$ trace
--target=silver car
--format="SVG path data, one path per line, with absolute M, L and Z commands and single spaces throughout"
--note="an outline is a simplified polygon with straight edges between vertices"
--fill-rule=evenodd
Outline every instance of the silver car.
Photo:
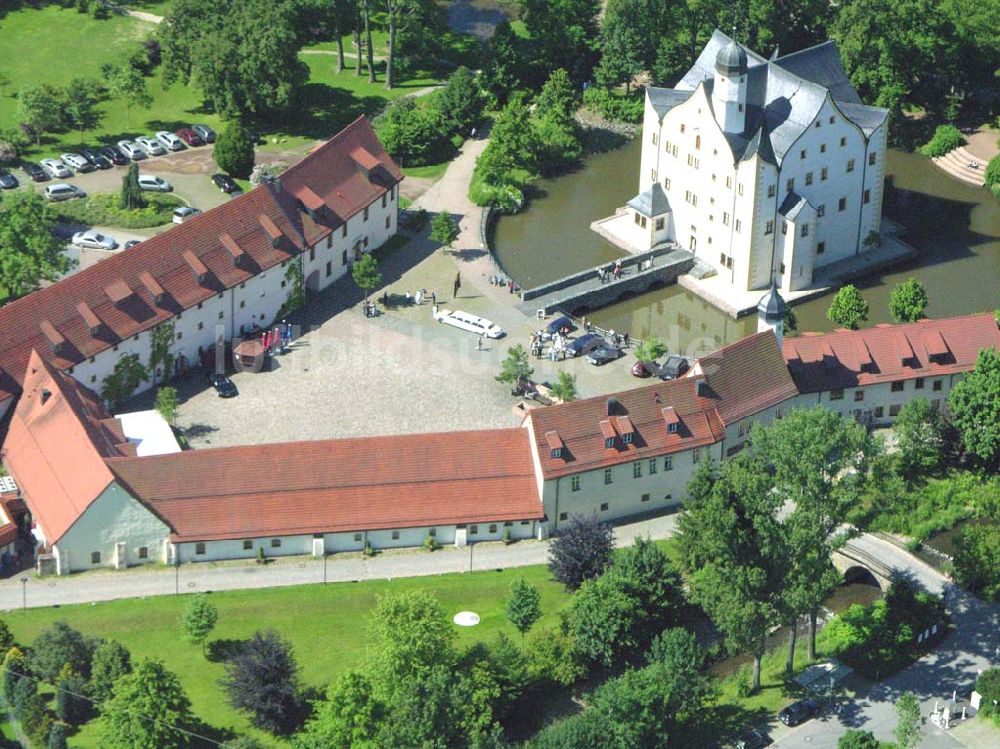
M 158 141 L 153 138 L 143 136 L 136 138 L 135 143 L 149 156 L 161 156 L 166 154 L 166 150 Z
M 63 153 L 60 158 L 65 163 L 78 172 L 86 172 L 93 171 L 96 167 L 90 161 L 80 154 L 72 153 Z
M 72 244 L 79 247 L 84 248 L 110 250 L 114 250 L 118 248 L 118 243 L 114 238 L 103 235 L 95 230 L 91 229 L 86 231 L 75 233 L 72 238 Z
M 204 124 L 194 124 L 191 128 L 196 133 L 207 143 L 214 143 L 216 139 L 216 133 L 212 128 Z
M 77 198 L 82 198 L 86 197 L 86 193 L 76 186 L 64 183 L 57 183 L 45 187 L 44 194 L 45 198 L 50 201 L 59 201 Z
M 51 177 L 56 178 L 68 178 L 73 176 L 71 170 L 60 159 L 50 158 L 41 161 L 40 165 L 45 172 Z
M 179 151 L 184 150 L 185 146 L 182 140 L 176 135 L 168 131 L 160 131 L 155 134 L 156 140 L 164 147 L 172 151 Z
M 167 181 L 160 177 L 152 175 L 140 175 L 138 178 L 138 183 L 141 190 L 146 191 L 169 192 L 172 190 L 172 186 Z
M 146 158 L 146 155 L 142 149 L 134 142 L 127 140 L 117 141 L 117 146 L 120 152 L 129 159 L 137 161 Z

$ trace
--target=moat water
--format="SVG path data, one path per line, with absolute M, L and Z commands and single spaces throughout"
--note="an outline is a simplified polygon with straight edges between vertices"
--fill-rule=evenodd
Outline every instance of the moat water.
M 887 303 L 893 286 L 912 275 L 924 282 L 929 298 L 928 317 L 944 317 L 992 310 L 1000 306 L 1000 204 L 987 190 L 966 185 L 946 175 L 924 157 L 890 149 L 888 157 L 884 213 L 905 228 L 904 239 L 918 250 L 917 256 L 903 264 L 855 281 L 871 308 L 868 324 L 891 322 Z M 536 196 L 522 214 L 500 218 L 495 229 L 495 250 L 503 268 L 522 286 L 528 288 L 621 256 L 623 252 L 589 230 L 591 221 L 611 214 L 637 192 L 641 137 L 614 151 L 592 156 L 574 173 L 538 182 Z M 695 354 L 738 339 L 756 331 L 755 316 L 735 320 L 675 284 L 613 305 L 589 315 L 597 324 L 643 337 L 653 333 L 666 341 L 672 350 Z M 827 331 L 833 327 L 826 317 L 829 295 L 795 306 L 799 330 Z

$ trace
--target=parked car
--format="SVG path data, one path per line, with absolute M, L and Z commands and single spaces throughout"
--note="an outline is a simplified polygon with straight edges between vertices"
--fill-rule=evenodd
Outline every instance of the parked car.
M 123 248 L 127 250 L 139 244 L 140 244 L 141 240 L 132 239 L 125 242 Z
M 587 356 L 588 363 L 596 366 L 600 366 L 617 359 L 624 355 L 623 350 L 605 343 L 592 350 Z
M 82 248 L 87 248 L 109 250 L 113 250 L 118 248 L 119 244 L 114 238 L 103 235 L 95 230 L 91 229 L 89 230 L 75 233 L 72 238 L 72 244 Z
M 211 178 L 214 184 L 223 192 L 227 194 L 231 194 L 235 192 L 239 192 L 240 188 L 233 178 L 228 175 L 220 173 L 213 174 Z
M 600 334 L 594 333 L 588 333 L 569 342 L 566 346 L 566 351 L 569 356 L 575 357 L 586 355 L 599 346 L 606 343 L 605 339 Z
M 561 316 L 549 322 L 542 331 L 547 337 L 551 337 L 560 332 L 564 334 L 577 330 L 577 326 L 573 322 L 571 318 L 567 316 Z
M 162 144 L 153 137 L 141 136 L 135 139 L 135 142 L 142 151 L 148 156 L 161 156 L 166 154 L 166 150 Z
M 23 169 L 30 179 L 35 182 L 41 182 L 46 181 L 50 178 L 47 172 L 39 165 L 32 162 L 27 162 L 23 164 Z
M 489 338 L 496 339 L 503 337 L 505 333 L 503 329 L 491 321 L 474 315 L 457 310 L 448 310 L 441 308 L 435 315 L 435 319 L 439 322 Z
M 49 176 L 55 178 L 68 178 L 73 176 L 71 170 L 59 159 L 49 158 L 41 161 L 40 164 Z
M 138 178 L 138 183 L 141 190 L 146 191 L 170 192 L 173 188 L 167 181 L 160 177 L 153 175 L 140 175 Z
M 201 212 L 199 209 L 187 206 L 175 208 L 172 217 L 172 222 L 176 224 L 180 224 L 191 217 Z
M 94 170 L 95 166 L 88 161 L 83 155 L 75 153 L 62 153 L 60 159 L 66 164 L 74 169 L 78 172 L 89 172 Z
M 167 149 L 171 151 L 177 151 L 184 150 L 185 146 L 183 141 L 176 135 L 168 131 L 158 131 L 155 135 L 156 140 Z
M 238 391 L 235 385 L 230 378 L 222 374 L 213 373 L 209 373 L 207 377 L 209 382 L 216 391 L 218 397 L 225 398 L 230 398 L 238 395 Z
M 685 358 L 678 355 L 669 355 L 663 365 L 659 367 L 659 375 L 661 379 L 666 380 L 676 379 L 684 374 L 689 369 L 689 363 Z
M 186 144 L 191 147 L 196 147 L 205 145 L 205 142 L 202 137 L 191 128 L 185 127 L 176 131 L 176 135 Z
M 190 128 L 207 143 L 214 143 L 216 139 L 216 132 L 210 127 L 203 124 L 195 124 Z
M 88 147 L 81 150 L 81 154 L 96 168 L 102 170 L 110 169 L 113 163 L 98 149 Z
M 121 153 L 127 158 L 135 161 L 144 159 L 146 158 L 146 154 L 140 146 L 134 142 L 126 140 L 118 141 L 117 145 Z
M 113 165 L 118 166 L 127 165 L 129 162 L 129 158 L 118 148 L 114 146 L 101 146 L 98 150 L 102 155 L 110 161 Z
M 652 376 L 659 373 L 659 367 L 656 362 L 650 362 L 636 361 L 631 370 L 632 375 L 639 378 L 644 378 Z
M 757 729 L 750 729 L 742 734 L 737 739 L 734 745 L 736 749 L 764 749 L 764 747 L 770 746 L 773 742 L 768 736 Z
M 820 711 L 820 706 L 818 702 L 811 698 L 806 698 L 793 703 L 784 708 L 778 713 L 778 717 L 781 722 L 788 726 L 796 726 L 813 717 Z
M 54 201 L 60 201 L 69 199 L 86 197 L 86 193 L 81 189 L 74 185 L 63 183 L 56 183 L 46 187 L 44 191 L 44 195 L 47 200 Z
M 9 172 L 5 171 L 0 171 L 0 188 L 5 189 L 13 189 L 19 187 L 19 182 L 15 176 Z

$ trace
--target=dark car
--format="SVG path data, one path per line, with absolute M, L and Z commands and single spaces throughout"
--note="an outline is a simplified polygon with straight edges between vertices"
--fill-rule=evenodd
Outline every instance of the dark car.
M 688 370 L 689 366 L 688 361 L 683 357 L 676 355 L 670 355 L 659 369 L 658 373 L 661 379 L 668 380 L 675 379 L 681 376 Z
M 566 351 L 569 356 L 576 357 L 587 354 L 594 349 L 606 342 L 602 335 L 594 333 L 588 333 L 569 342 L 566 347 Z
M 623 350 L 605 343 L 592 350 L 587 356 L 587 360 L 591 365 L 600 366 L 617 359 L 624 355 Z
M 49 180 L 49 175 L 42 169 L 40 165 L 31 162 L 27 162 L 22 166 L 27 175 L 35 182 L 41 182 Z
M 82 148 L 81 153 L 88 161 L 91 164 L 98 169 L 104 170 L 112 168 L 112 162 L 97 149 L 91 148 Z
M 19 187 L 19 182 L 15 176 L 9 172 L 4 171 L 0 171 L 0 188 L 5 189 L 13 189 Z
M 750 729 L 741 735 L 736 741 L 734 745 L 736 749 L 763 749 L 773 743 L 769 736 L 756 729 Z
M 233 178 L 228 175 L 220 173 L 213 174 L 211 178 L 214 184 L 224 193 L 229 194 L 239 191 L 240 188 Z
M 203 138 L 191 128 L 186 127 L 177 130 L 175 134 L 186 144 L 191 147 L 204 146 L 205 142 Z
M 208 376 L 209 383 L 213 386 L 216 391 L 218 396 L 222 398 L 230 398 L 238 395 L 238 391 L 235 385 L 230 378 L 224 375 L 211 372 Z
M 820 705 L 815 699 L 807 698 L 791 704 L 779 712 L 778 717 L 781 722 L 788 726 L 795 726 L 815 716 L 820 711 Z
M 561 333 L 565 334 L 577 330 L 577 326 L 573 323 L 572 319 L 566 316 L 562 316 L 550 322 L 545 326 L 544 331 L 549 337 L 553 336 L 557 333 Z
M 141 240 L 132 239 L 134 240 L 129 240 L 124 243 L 123 248 L 125 249 L 129 249 L 139 244 L 140 244 Z
M 112 146 L 103 146 L 98 149 L 101 155 L 103 156 L 114 165 L 119 166 L 126 165 L 129 163 L 129 159 L 117 148 Z
M 210 127 L 203 124 L 194 124 L 190 128 L 207 143 L 214 143 L 216 139 L 216 132 Z

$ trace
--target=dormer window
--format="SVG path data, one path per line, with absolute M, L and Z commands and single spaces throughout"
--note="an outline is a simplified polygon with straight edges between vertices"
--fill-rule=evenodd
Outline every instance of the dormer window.
M 605 448 L 611 449 L 615 446 L 615 436 L 605 437 Z
M 671 434 L 676 434 L 678 430 L 678 425 L 675 421 L 674 423 L 668 423 L 667 428 L 667 432 Z
M 552 431 L 546 432 L 545 439 L 550 451 L 550 457 L 553 459 L 561 459 L 563 456 L 564 444 L 557 431 Z
M 633 440 L 633 432 L 627 432 L 622 435 L 623 442 L 626 444 L 632 444 Z
M 605 448 L 615 448 L 618 434 L 614 426 L 610 420 L 606 419 L 601 421 L 599 426 L 603 436 Z

